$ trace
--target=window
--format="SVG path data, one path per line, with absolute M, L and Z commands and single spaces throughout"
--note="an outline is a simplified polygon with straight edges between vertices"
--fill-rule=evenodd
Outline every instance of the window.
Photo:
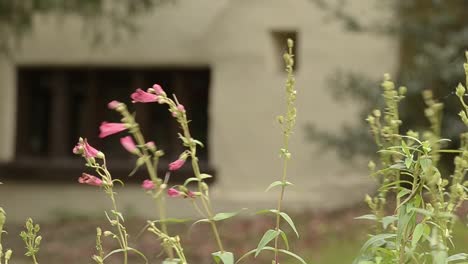
M 277 68 L 282 71 L 285 69 L 283 55 L 287 50 L 287 39 L 292 39 L 294 42 L 293 50 L 292 51 L 294 55 L 294 66 L 293 68 L 296 72 L 298 68 L 298 59 L 299 57 L 297 53 L 298 49 L 298 33 L 295 31 L 282 30 L 278 31 L 274 30 L 271 34 L 273 40 L 274 48 L 275 55 L 272 57 L 277 58 Z
M 158 104 L 131 104 L 129 95 L 137 88 L 145 89 L 156 83 L 161 84 L 168 95 L 176 94 L 179 101 L 185 105 L 189 119 L 195 121 L 190 123 L 193 137 L 205 143 L 205 147 L 199 150 L 200 164 L 203 170 L 212 173 L 209 167 L 208 113 L 210 74 L 209 68 L 155 69 L 151 68 L 83 67 L 19 67 L 17 76 L 18 80 L 16 159 L 9 167 L 16 179 L 27 178 L 62 178 L 69 179 L 69 174 L 76 178 L 84 167 L 82 161 L 73 155 L 71 151 L 79 136 L 87 137 L 92 145 L 106 152 L 111 172 L 119 178 L 127 176 L 134 165 L 134 157 L 125 152 L 120 145 L 118 135 L 103 139 L 98 138 L 98 127 L 102 121 L 119 122 L 120 114 L 106 108 L 111 99 L 126 102 L 130 110 L 136 110 L 137 114 L 136 118 L 140 125 L 147 140 L 154 140 L 159 148 L 165 151 L 160 163 L 160 169 L 165 170 L 169 162 L 177 158 L 183 149 L 177 136 L 180 128 L 165 107 Z M 182 176 L 172 177 L 181 180 L 191 176 L 192 170 L 188 167 L 181 171 Z M 143 176 L 147 174 L 141 169 Z

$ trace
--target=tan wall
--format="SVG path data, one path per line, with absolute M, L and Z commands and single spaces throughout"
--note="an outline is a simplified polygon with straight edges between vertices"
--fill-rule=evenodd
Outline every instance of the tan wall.
M 24 44 L 15 62 L 22 65 L 43 64 L 75 65 L 79 64 L 112 65 L 210 65 L 213 71 L 211 92 L 210 127 L 212 161 L 218 172 L 218 181 L 212 192 L 219 201 L 217 206 L 227 210 L 232 208 L 272 206 L 271 198 L 276 192 L 266 193 L 262 192 L 270 182 L 280 177 L 281 162 L 278 156 L 282 134 L 274 118 L 284 111 L 284 74 L 278 70 L 277 61 L 282 57 L 275 51 L 270 30 L 295 29 L 299 34 L 299 69 L 297 73 L 298 115 L 296 132 L 293 136 L 291 150 L 294 156 L 289 169 L 290 180 L 297 185 L 289 189 L 286 198 L 292 208 L 332 209 L 346 206 L 362 199 L 364 193 L 372 190 L 372 184 L 367 178 L 364 166 L 352 168 L 338 160 L 333 152 L 317 155 L 314 146 L 306 141 L 304 126 L 311 121 L 329 131 L 338 131 L 343 122 L 356 120 L 356 107 L 351 105 L 337 105 L 326 91 L 326 78 L 338 67 L 362 71 L 374 76 L 393 71 L 396 48 L 393 42 L 364 35 L 353 35 L 345 32 L 336 24 L 324 24 L 322 13 L 306 0 L 279 1 L 249 0 L 225 1 L 214 0 L 180 1 L 176 5 L 162 8 L 150 16 L 141 19 L 141 32 L 130 39 L 100 50 L 90 49 L 80 33 L 79 20 L 67 19 L 58 27 L 50 19 L 38 18 L 37 30 Z M 78 185 L 57 187 L 12 184 L 0 186 L 0 200 L 13 217 L 23 218 L 28 214 L 38 217 L 48 217 L 47 212 L 67 206 L 69 210 L 77 210 L 99 212 L 106 202 L 103 195 Z M 2 62 L 0 66 L 0 80 L 2 107 L 8 110 L 0 113 L 1 131 L 7 131 L 0 139 L 10 147 L 0 149 L 0 158 L 7 160 L 12 157 L 14 137 L 14 118 L 15 100 L 14 67 Z M 123 203 L 131 207 L 135 204 L 136 197 L 144 197 L 135 185 L 122 193 Z M 361 12 L 372 12 L 368 1 L 359 1 Z M 147 200 L 134 208 L 141 213 L 149 213 L 145 208 Z M 175 214 L 185 214 L 189 211 L 177 207 Z M 25 192 L 20 200 L 11 195 Z M 35 211 L 24 212 L 27 207 Z

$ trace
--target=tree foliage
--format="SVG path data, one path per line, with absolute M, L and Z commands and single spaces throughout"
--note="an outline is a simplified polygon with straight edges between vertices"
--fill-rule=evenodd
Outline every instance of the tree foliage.
M 346 29 L 358 33 L 370 33 L 379 36 L 390 36 L 398 39 L 399 45 L 397 83 L 404 83 L 408 87 L 407 99 L 401 106 L 403 124 L 419 129 L 428 124 L 423 112 L 414 109 L 422 109 L 424 102 L 421 92 L 427 89 L 432 90 L 434 96 L 445 102 L 444 121 L 442 125 L 442 137 L 451 139 L 453 148 L 460 143 L 457 137 L 464 128 L 457 118 L 458 109 L 453 91 L 459 80 L 463 78 L 463 67 L 456 67 L 462 64 L 462 55 L 467 48 L 468 38 L 468 18 L 464 12 L 468 7 L 468 1 L 464 0 L 443 1 L 439 0 L 375 0 L 375 5 L 371 7 L 377 13 L 389 13 L 393 14 L 393 19 L 372 19 L 360 17 L 352 12 L 349 5 L 353 1 L 345 0 L 330 1 L 326 0 L 311 0 L 327 14 L 341 22 Z M 359 72 L 350 72 L 341 70 L 330 77 L 330 84 L 335 98 L 342 101 L 347 100 L 353 102 L 357 102 L 362 106 L 361 117 L 362 122 L 358 124 L 346 124 L 341 133 L 332 135 L 327 131 L 323 131 L 311 125 L 307 128 L 311 139 L 340 150 L 341 157 L 348 159 L 359 154 L 367 156 L 376 154 L 372 144 L 363 144 L 363 141 L 370 142 L 371 138 L 365 127 L 365 115 L 372 110 L 375 102 L 379 102 L 378 76 L 371 77 Z
M 66 15 L 73 15 L 81 18 L 85 31 L 90 33 L 92 44 L 97 44 L 103 41 L 104 36 L 112 35 L 115 38 L 126 32 L 135 32 L 137 28 L 134 18 L 138 15 L 151 11 L 155 6 L 172 0 L 114 0 L 110 1 L 106 0 L 0 0 L 0 55 L 8 55 L 20 44 L 22 39 L 35 28 L 35 20 L 38 15 L 48 15 L 60 18 Z M 111 30 L 111 34 L 106 33 Z

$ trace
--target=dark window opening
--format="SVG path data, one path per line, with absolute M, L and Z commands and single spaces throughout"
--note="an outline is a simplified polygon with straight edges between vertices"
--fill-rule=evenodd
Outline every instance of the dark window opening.
M 121 147 L 119 140 L 122 135 L 114 135 L 104 139 L 98 139 L 99 126 L 102 121 L 120 122 L 121 115 L 107 108 L 107 103 L 114 99 L 126 103 L 130 111 L 136 111 L 136 118 L 140 125 L 146 140 L 155 142 L 159 149 L 164 150 L 165 154 L 160 162 L 161 174 L 167 169 L 167 164 L 176 158 L 184 149 L 176 134 L 181 131 L 176 121 L 172 118 L 165 105 L 153 104 L 131 104 L 130 94 L 137 88 L 146 89 L 156 83 L 160 84 L 168 95 L 176 94 L 178 100 L 186 107 L 189 120 L 194 120 L 189 123 L 193 137 L 203 142 L 206 146 L 197 152 L 202 168 L 208 173 L 212 172 L 209 163 L 208 106 L 209 102 L 210 68 L 133 68 L 99 67 L 18 67 L 18 108 L 16 150 L 16 163 L 26 167 L 31 164 L 33 173 L 40 174 L 41 172 L 32 168 L 42 167 L 49 172 L 56 166 L 60 167 L 60 174 L 64 174 L 69 167 L 84 168 L 82 162 L 70 152 L 80 136 L 87 138 L 92 145 L 106 153 L 110 170 L 113 165 L 120 172 L 118 178 L 129 174 L 134 164 L 134 158 Z M 176 178 L 183 179 L 192 176 L 189 164 L 177 174 L 186 174 Z M 54 174 L 52 178 L 65 176 Z

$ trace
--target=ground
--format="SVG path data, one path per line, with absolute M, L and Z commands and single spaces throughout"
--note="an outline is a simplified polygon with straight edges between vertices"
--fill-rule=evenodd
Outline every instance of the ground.
M 296 252 L 305 258 L 308 263 L 333 264 L 342 264 L 351 263 L 358 252 L 360 247 L 366 239 L 366 233 L 372 225 L 367 220 L 355 220 L 354 217 L 367 213 L 367 208 L 363 205 L 348 209 L 334 212 L 311 213 L 313 212 L 291 213 L 301 236 L 298 240 L 288 227 L 283 228 L 288 231 L 292 251 Z M 95 263 L 90 258 L 95 252 L 95 234 L 96 226 L 107 227 L 103 217 L 89 217 L 81 215 L 63 214 L 57 216 L 57 220 L 52 223 L 41 223 L 42 243 L 38 259 L 40 264 L 56 264 L 63 263 L 72 264 Z M 223 240 L 226 248 L 239 256 L 251 249 L 255 248 L 263 232 L 273 226 L 274 221 L 271 217 L 265 216 L 248 217 L 245 213 L 244 217 L 236 218 L 223 222 L 220 227 Z M 180 224 L 171 227 L 171 232 L 177 232 L 182 234 L 182 241 L 185 247 L 186 254 L 193 264 L 212 263 L 209 253 L 217 250 L 213 242 L 208 225 L 195 225 L 189 233 L 190 224 Z M 157 263 L 161 250 L 155 237 L 148 233 L 139 234 L 146 222 L 136 217 L 127 216 L 126 225 L 131 235 L 131 242 L 133 246 L 142 250 L 148 257 L 151 263 Z M 23 255 L 24 249 L 22 242 L 17 236 L 23 227 L 19 225 L 7 224 L 8 234 L 3 236 L 4 248 L 13 248 L 15 253 L 12 263 L 32 263 Z M 468 243 L 468 229 L 465 223 L 456 226 L 456 244 L 460 245 L 454 252 L 465 250 Z M 271 254 L 267 252 L 256 259 L 252 258 L 245 259 L 244 263 L 271 263 Z M 132 257 L 130 263 L 144 263 L 140 258 Z M 281 263 L 297 263 L 288 258 Z M 467 215 L 468 205 L 463 208 L 462 214 Z M 104 245 L 108 249 L 114 245 L 108 242 Z M 122 263 L 119 258 L 114 263 Z

